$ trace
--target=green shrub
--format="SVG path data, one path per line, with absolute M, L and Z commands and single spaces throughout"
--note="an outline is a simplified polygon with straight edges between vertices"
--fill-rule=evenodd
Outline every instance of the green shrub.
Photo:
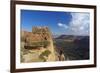
M 44 56 L 40 55 L 39 57 L 41 61 L 46 62 L 46 58 L 45 60 Z
M 40 54 L 39 58 L 43 60 L 45 63 L 46 59 L 45 56 L 48 57 L 48 56 L 51 52 L 48 50 L 46 50 Z
M 51 52 L 48 50 L 46 50 L 40 54 L 40 56 L 44 56 L 48 57 L 48 56 Z

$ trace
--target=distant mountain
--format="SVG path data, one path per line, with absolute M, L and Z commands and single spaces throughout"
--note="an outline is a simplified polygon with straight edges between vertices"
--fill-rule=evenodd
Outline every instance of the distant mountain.
M 85 36 L 75 35 L 61 35 L 55 38 L 56 39 L 68 39 L 75 40 L 79 40 L 85 37 L 88 38 L 89 38 L 89 36 Z
M 86 36 L 80 39 L 75 39 L 74 42 L 76 44 L 80 47 L 83 48 L 89 48 L 89 36 Z
M 73 38 L 75 36 L 71 35 L 61 35 L 55 39 L 66 39 Z
M 80 39 L 76 40 L 78 39 L 74 40 L 75 45 L 76 43 L 77 48 L 77 52 L 80 52 L 78 53 L 82 59 L 89 59 L 89 48 L 90 50 L 89 43 L 89 36 L 86 36 L 81 39 Z
M 52 35 L 53 40 L 54 39 L 59 37 L 61 35 Z
M 62 49 L 65 56 L 66 61 L 67 59 L 72 60 L 85 60 L 89 59 L 89 48 L 90 50 L 89 43 L 90 43 L 89 40 L 89 36 L 85 36 L 71 35 L 62 35 L 54 39 L 54 44 L 58 49 L 59 51 L 59 48 Z

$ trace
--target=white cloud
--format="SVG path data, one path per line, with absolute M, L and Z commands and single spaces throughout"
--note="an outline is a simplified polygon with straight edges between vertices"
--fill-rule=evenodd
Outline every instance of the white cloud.
M 90 22 L 89 13 L 71 13 L 72 18 L 68 26 L 66 24 L 58 23 L 58 26 L 65 28 L 67 27 L 66 34 L 70 34 L 79 35 L 89 35 L 89 26 Z
M 90 23 L 89 18 L 89 13 L 71 13 L 72 17 L 72 20 L 71 20 L 69 28 L 70 28 L 71 32 L 72 33 L 78 35 L 78 34 L 81 35 L 89 35 L 89 21 Z M 73 31 L 73 29 L 74 29 L 74 30 Z
M 69 27 L 65 24 L 59 23 L 58 24 L 59 27 L 62 27 L 66 29 Z

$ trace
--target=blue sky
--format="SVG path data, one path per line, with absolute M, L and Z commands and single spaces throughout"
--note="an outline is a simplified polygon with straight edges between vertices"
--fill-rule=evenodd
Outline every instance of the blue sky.
M 48 11 L 44 11 L 28 10 L 21 10 L 21 29 L 26 31 L 30 31 L 30 32 L 32 31 L 32 27 L 35 26 L 39 26 L 44 27 L 42 26 L 47 26 L 53 34 L 54 35 L 64 35 L 62 34 L 71 35 L 89 35 L 89 18 L 90 20 L 89 15 L 89 13 L 80 13 L 68 12 L 64 12 Z

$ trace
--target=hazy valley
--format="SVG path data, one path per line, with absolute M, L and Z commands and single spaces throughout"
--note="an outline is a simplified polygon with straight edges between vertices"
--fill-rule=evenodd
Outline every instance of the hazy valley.
M 57 38 L 57 35 L 54 39 L 53 37 L 54 44 L 56 47 L 59 53 L 59 50 L 62 50 L 64 54 L 65 58 L 65 60 L 84 60 L 89 59 L 89 36 L 83 36 L 69 35 L 62 35 L 58 36 Z

